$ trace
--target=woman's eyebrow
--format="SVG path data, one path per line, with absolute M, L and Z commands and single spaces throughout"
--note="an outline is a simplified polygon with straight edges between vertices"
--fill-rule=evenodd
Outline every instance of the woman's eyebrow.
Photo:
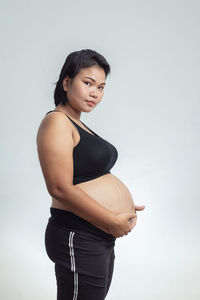
M 88 78 L 92 80 L 94 82 L 96 82 L 96 80 L 91 77 L 87 76 L 83 78 Z M 100 84 L 107 85 L 105 84 L 107 83 L 103 82 Z

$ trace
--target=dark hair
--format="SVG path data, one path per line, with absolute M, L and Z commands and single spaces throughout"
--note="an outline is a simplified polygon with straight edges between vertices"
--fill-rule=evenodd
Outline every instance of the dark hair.
M 63 90 L 63 84 L 62 84 L 65 77 L 69 76 L 69 77 L 73 82 L 73 78 L 79 73 L 80 69 L 90 67 L 94 65 L 96 65 L 103 68 L 105 72 L 105 76 L 107 77 L 107 75 L 111 72 L 110 67 L 110 66 L 104 57 L 100 54 L 93 50 L 89 49 L 84 49 L 82 50 L 73 52 L 68 55 L 62 68 L 61 71 L 58 81 L 55 83 L 56 85 L 54 92 L 54 100 L 55 106 L 56 106 L 61 103 L 65 105 L 66 104 L 68 100 L 67 96 L 66 91 Z

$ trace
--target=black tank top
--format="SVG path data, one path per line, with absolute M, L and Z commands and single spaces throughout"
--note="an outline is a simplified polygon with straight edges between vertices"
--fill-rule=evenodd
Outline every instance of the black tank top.
M 118 153 L 116 148 L 110 143 L 101 137 L 93 131 L 88 127 L 81 121 L 82 124 L 94 134 L 92 134 L 82 128 L 67 115 L 65 114 L 70 120 L 78 130 L 80 136 L 80 140 L 78 144 L 74 147 L 73 152 L 73 166 L 74 164 L 73 173 L 74 173 L 73 180 L 74 185 L 79 183 L 88 181 L 109 173 L 111 169 L 114 165 L 118 157 Z M 51 113 L 50 111 L 45 114 Z

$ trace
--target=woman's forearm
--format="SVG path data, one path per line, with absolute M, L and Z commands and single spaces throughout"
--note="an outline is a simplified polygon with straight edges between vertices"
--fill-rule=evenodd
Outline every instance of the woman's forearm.
M 69 207 L 69 210 L 77 215 L 91 223 L 95 226 L 99 228 L 104 231 L 109 232 L 111 227 L 115 227 L 117 224 L 117 217 L 114 213 L 103 206 L 98 202 L 78 187 L 73 185 L 62 190 L 58 188 L 52 193 L 50 193 L 53 198 L 59 201 L 63 204 L 67 203 L 67 207 Z

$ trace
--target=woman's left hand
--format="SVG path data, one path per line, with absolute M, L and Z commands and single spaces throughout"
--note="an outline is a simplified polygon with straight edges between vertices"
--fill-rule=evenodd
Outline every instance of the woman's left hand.
M 142 206 L 134 205 L 134 208 L 136 215 L 135 217 L 131 218 L 129 222 L 132 226 L 132 228 L 136 225 L 137 219 L 137 215 L 136 211 L 139 211 L 144 210 L 145 206 L 144 205 Z

